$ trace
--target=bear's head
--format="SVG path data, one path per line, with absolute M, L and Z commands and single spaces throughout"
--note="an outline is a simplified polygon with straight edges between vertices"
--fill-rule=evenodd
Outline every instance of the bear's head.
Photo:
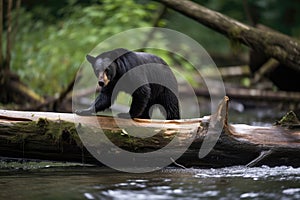
M 87 61 L 92 65 L 95 74 L 98 79 L 98 84 L 102 87 L 104 87 L 108 85 L 110 81 L 114 79 L 117 73 L 118 66 L 117 61 L 121 56 L 131 51 L 121 48 L 110 51 L 106 52 L 105 52 L 101 54 L 96 57 L 89 55 L 86 56 Z
M 115 77 L 116 73 L 116 63 L 109 58 L 105 58 L 97 56 L 98 57 L 94 57 L 90 55 L 87 55 L 86 57 L 88 61 L 92 66 L 95 74 L 98 79 L 98 82 L 99 86 L 103 87 L 107 86 L 110 81 Z

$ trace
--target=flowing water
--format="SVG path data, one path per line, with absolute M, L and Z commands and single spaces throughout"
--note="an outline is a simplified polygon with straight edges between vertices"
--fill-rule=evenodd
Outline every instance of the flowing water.
M 107 168 L 94 167 L 88 166 L 76 166 L 65 164 L 60 164 L 30 163 L 14 164 L 12 163 L 2 162 L 0 172 L 0 199 L 115 199 L 119 200 L 128 199 L 145 199 L 149 200 L 154 199 L 226 199 L 230 200 L 235 199 L 300 199 L 300 168 L 295 168 L 284 166 L 271 168 L 266 166 L 252 168 L 248 168 L 243 166 L 238 166 L 215 169 L 189 169 L 167 168 L 156 172 L 141 174 L 134 174 L 118 172 Z
M 123 173 L 107 168 L 66 163 L 10 161 L 0 161 L 0 200 L 29 199 L 89 199 L 136 200 L 143 199 L 148 200 L 155 199 L 178 199 L 182 200 L 203 199 L 220 199 L 224 200 L 245 199 L 281 199 L 286 200 L 295 199 L 300 199 L 300 168 L 295 168 L 287 166 L 271 167 L 264 166 L 260 167 L 249 168 L 242 166 L 236 166 L 223 168 L 203 169 L 194 169 L 168 168 L 150 173 L 138 174 Z M 255 122 L 252 117 L 248 124 Z M 269 125 L 268 121 L 262 123 Z M 245 122 L 245 118 L 240 121 Z

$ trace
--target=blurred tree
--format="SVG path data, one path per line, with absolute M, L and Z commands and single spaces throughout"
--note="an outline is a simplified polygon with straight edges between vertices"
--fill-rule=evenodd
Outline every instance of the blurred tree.
M 23 84 L 20 82 L 19 78 L 16 74 L 11 71 L 11 56 L 12 44 L 13 22 L 12 18 L 13 0 L 8 0 L 5 5 L 3 0 L 0 0 L 0 20 L 1 18 L 0 27 L 1 35 L 0 39 L 1 39 L 0 68 L 0 85 L 1 89 L 0 98 L 0 102 L 6 103 L 13 102 L 21 103 L 30 102 L 37 102 L 41 101 L 41 98 Z M 21 1 L 17 0 L 15 3 L 15 9 L 18 10 L 20 6 Z M 6 40 L 4 44 L 3 40 L 3 33 L 5 30 Z M 5 57 L 3 54 L 3 50 L 5 50 Z M 6 9 L 3 8 L 6 6 Z M 3 23 L 5 26 L 4 28 Z
M 131 28 L 150 26 L 153 18 L 153 12 L 156 12 L 157 6 L 153 3 L 149 2 L 137 3 L 133 0 L 101 0 L 90 0 L 89 4 L 85 1 L 68 0 L 63 2 L 68 4 L 67 5 L 60 3 L 57 5 L 65 5 L 59 8 L 55 5 L 55 9 L 39 4 L 33 6 L 32 1 L 27 1 L 27 6 L 29 10 L 23 8 L 21 11 L 22 18 L 19 19 L 21 25 L 19 29 L 13 51 L 13 61 L 12 69 L 18 73 L 21 79 L 27 82 L 29 86 L 42 95 L 57 96 L 68 84 L 73 78 L 78 68 L 88 52 L 92 50 L 98 43 L 112 35 Z
M 0 52 L 0 71 L 3 67 L 3 59 L 2 44 L 2 40 L 3 24 L 3 0 L 0 0 L 0 49 L 1 47 Z

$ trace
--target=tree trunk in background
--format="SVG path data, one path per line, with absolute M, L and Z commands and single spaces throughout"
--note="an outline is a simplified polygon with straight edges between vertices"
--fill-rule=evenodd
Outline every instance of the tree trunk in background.
M 286 35 L 270 31 L 262 30 L 248 26 L 239 22 L 220 13 L 213 11 L 191 1 L 187 0 L 156 0 L 175 10 L 189 17 L 194 19 L 200 23 L 226 36 L 231 40 L 239 42 L 244 44 L 256 51 L 263 53 L 268 56 L 277 59 L 281 63 L 296 70 L 300 71 L 300 43 L 296 40 Z
M 3 60 L 3 53 L 2 44 L 2 40 L 3 24 L 3 0 L 0 0 L 0 49 L 1 47 L 0 52 L 0 82 L 1 80 L 1 71 L 4 63 Z
M 6 53 L 5 66 L 4 66 L 7 71 L 11 70 L 10 69 L 11 53 L 11 42 L 12 24 L 12 4 L 13 4 L 12 0 L 8 0 L 7 9 L 7 22 L 6 39 Z
M 12 21 L 12 16 L 13 0 L 8 0 L 7 3 L 7 9 L 6 7 L 7 16 L 4 16 L 4 7 L 3 0 L 0 0 L 0 10 L 1 14 L 0 21 L 1 19 L 0 26 L 0 40 L 1 38 L 0 46 L 1 50 L 0 57 L 0 86 L 1 90 L 0 95 L 0 102 L 5 104 L 8 103 L 15 103 L 23 105 L 29 103 L 40 104 L 44 102 L 44 99 L 34 92 L 28 88 L 25 84 L 20 81 L 19 77 L 10 70 L 11 59 L 12 43 L 13 30 Z M 6 18 L 6 27 L 7 25 L 6 34 L 6 45 L 4 49 L 3 45 L 2 40 L 4 30 L 3 25 L 3 18 Z M 20 0 L 16 2 L 16 10 L 17 12 L 21 4 Z M 4 58 L 2 50 L 5 50 L 6 53 Z M 16 31 L 16 27 L 14 27 L 14 31 Z

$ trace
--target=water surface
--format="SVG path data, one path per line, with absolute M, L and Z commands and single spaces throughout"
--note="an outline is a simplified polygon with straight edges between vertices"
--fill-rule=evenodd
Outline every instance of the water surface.
M 14 168 L 10 165 L 2 163 L 0 173 L 0 199 L 114 199 L 119 200 L 128 199 L 184 199 L 188 200 L 193 199 L 294 199 L 300 199 L 300 168 L 295 168 L 284 166 L 271 168 L 266 166 L 251 168 L 241 166 L 229 167 L 217 169 L 190 169 L 168 168 L 151 173 L 139 174 L 132 174 L 119 172 L 106 168 L 83 166 L 52 166 L 48 164 L 38 163 L 16 164 L 19 166 Z

